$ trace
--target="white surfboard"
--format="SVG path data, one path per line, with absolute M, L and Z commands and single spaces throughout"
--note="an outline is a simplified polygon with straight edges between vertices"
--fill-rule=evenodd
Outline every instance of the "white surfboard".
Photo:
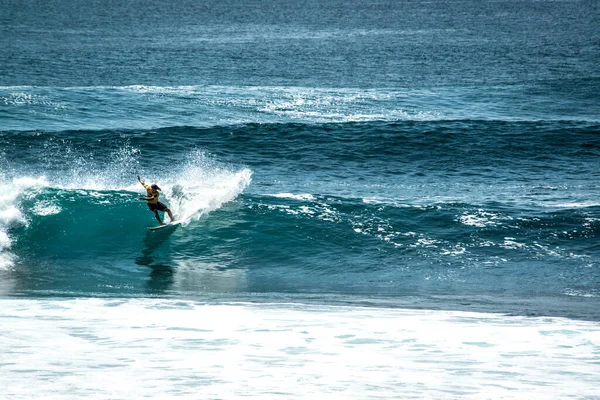
M 178 226 L 183 221 L 179 220 L 175 220 L 167 224 L 154 227 L 149 227 L 148 229 L 152 231 L 153 231 L 165 228 Z

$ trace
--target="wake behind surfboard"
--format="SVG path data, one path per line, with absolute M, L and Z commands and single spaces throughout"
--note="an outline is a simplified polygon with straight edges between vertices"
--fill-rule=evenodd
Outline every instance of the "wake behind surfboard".
M 174 228 L 181 224 L 182 221 L 180 220 L 176 220 L 167 224 L 153 227 L 149 227 L 148 229 L 152 231 L 159 230 L 165 228 L 172 227 Z

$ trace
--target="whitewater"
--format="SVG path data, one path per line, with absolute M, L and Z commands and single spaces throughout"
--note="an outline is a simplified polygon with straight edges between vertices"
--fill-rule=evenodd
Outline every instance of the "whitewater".
M 328 399 L 401 398 L 592 398 L 597 395 L 597 371 L 591 368 L 600 334 L 597 324 L 556 318 L 530 318 L 459 312 L 373 308 L 275 303 L 212 303 L 156 299 L 108 300 L 104 299 L 40 300 L 36 302 L 15 299 L 4 301 L 0 334 L 11 347 L 3 352 L 0 361 L 4 373 L 0 379 L 6 397 L 13 399 L 44 397 L 77 398 L 154 398 L 158 395 L 179 398 L 233 398 L 241 396 L 252 398 L 304 398 L 315 396 Z M 51 347 L 35 345 L 47 341 L 54 343 Z M 569 383 L 576 376 L 577 384 Z

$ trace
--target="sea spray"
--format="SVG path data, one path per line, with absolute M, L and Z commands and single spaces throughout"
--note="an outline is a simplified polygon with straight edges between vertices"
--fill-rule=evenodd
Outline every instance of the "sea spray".
M 165 183 L 161 186 L 164 190 L 165 196 L 176 218 L 184 221 L 183 226 L 187 225 L 192 220 L 197 220 L 204 215 L 219 208 L 225 203 L 234 199 L 251 183 L 252 172 L 247 168 L 235 169 L 218 161 L 201 150 L 194 150 L 188 154 L 186 162 L 176 170 L 164 178 Z

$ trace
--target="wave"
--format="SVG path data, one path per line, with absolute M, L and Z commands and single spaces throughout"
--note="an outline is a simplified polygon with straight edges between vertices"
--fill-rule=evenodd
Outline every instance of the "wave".
M 245 124 L 225 127 L 82 131 L 13 131 L 0 133 L 0 181 L 6 189 L 0 197 L 3 275 L 14 276 L 22 291 L 87 293 L 94 292 L 139 293 L 148 274 L 159 282 L 159 292 L 194 293 L 201 291 L 304 293 L 350 293 L 356 295 L 401 295 L 439 292 L 493 295 L 500 291 L 526 297 L 531 290 L 550 296 L 597 296 L 598 240 L 600 227 L 597 217 L 595 174 L 599 147 L 596 124 L 546 122 L 542 123 L 432 122 L 317 124 Z M 134 177 L 138 175 L 163 187 L 163 199 L 185 223 L 175 230 L 153 234 L 145 228 L 157 224 L 143 202 L 134 199 L 143 191 Z
M 243 193 L 252 179 L 250 170 L 211 171 L 192 164 L 177 181 L 157 180 L 163 188 L 165 202 L 187 222 L 176 230 L 150 232 L 145 228 L 157 224 L 144 203 L 136 200 L 141 193 L 134 186 L 103 190 L 65 187 L 44 179 L 23 179 L 3 183 L 20 195 L 4 204 L 8 218 L 0 219 L 5 241 L 1 252 L 2 268 L 18 278 L 21 290 L 38 293 L 116 293 L 120 295 L 146 290 L 196 295 L 200 292 L 232 292 L 323 293 L 388 296 L 418 295 L 421 290 L 433 293 L 463 293 L 466 289 L 473 295 L 489 295 L 496 292 L 520 296 L 538 295 L 594 298 L 598 296 L 598 256 L 597 241 L 600 236 L 600 219 L 596 218 L 597 207 L 533 211 L 499 203 L 413 202 L 407 200 L 354 198 L 315 193 Z M 151 278 L 158 287 L 144 288 L 144 269 L 151 271 Z M 173 288 L 176 273 L 178 285 Z
M 137 197 L 146 193 L 138 183 L 131 183 L 135 177 L 127 173 L 131 166 L 122 159 L 99 170 L 93 170 L 93 163 L 86 163 L 70 170 L 71 174 L 57 174 L 50 178 L 45 176 L 4 178 L 0 179 L 0 183 L 5 189 L 0 197 L 0 269 L 8 269 L 15 265 L 15 253 L 11 251 L 15 238 L 36 241 L 42 236 L 52 237 L 70 230 L 68 236 L 72 242 L 62 242 L 68 247 L 76 243 L 81 234 L 85 232 L 102 233 L 111 240 L 120 238 L 143 226 L 144 216 L 148 222 L 154 219 Z M 165 171 L 149 174 L 146 180 L 160 182 L 164 199 L 184 226 L 223 206 L 240 195 L 251 182 L 252 173 L 248 168 L 234 169 L 218 163 L 201 152 L 191 151 L 182 164 Z M 106 236 L 111 227 L 122 233 Z M 27 247 L 36 243 L 19 243 Z M 102 238 L 97 240 L 102 246 Z
M 564 259 L 584 257 L 594 248 L 594 241 L 600 234 L 600 219 L 594 217 L 597 206 L 586 211 L 577 208 L 529 214 L 497 204 L 435 203 L 431 204 L 364 200 L 327 195 L 278 193 L 267 195 L 241 193 L 249 185 L 251 174 L 247 169 L 231 173 L 213 174 L 207 179 L 197 179 L 196 170 L 192 175 L 162 186 L 165 200 L 178 219 L 183 219 L 188 239 L 201 241 L 212 234 L 239 247 L 241 238 L 252 244 L 248 251 L 261 251 L 261 246 L 272 247 L 263 241 L 278 238 L 273 243 L 284 251 L 341 254 L 350 249 L 377 247 L 394 258 L 394 251 L 399 250 L 398 256 L 409 254 L 424 258 L 463 254 L 482 261 L 492 253 L 506 259 L 535 258 L 538 254 Z M 44 233 L 50 236 L 59 234 L 75 242 L 85 230 L 102 246 L 109 242 L 125 242 L 127 236 L 156 222 L 143 203 L 135 200 L 141 193 L 128 188 L 116 190 L 69 189 L 53 187 L 41 178 L 13 182 L 11 187 L 22 186 L 18 198 L 3 212 L 2 227 L 6 238 L 11 231 L 17 231 L 20 237 L 38 238 Z M 219 224 L 230 224 L 243 226 L 244 235 L 231 228 L 220 231 Z M 227 211 L 222 208 L 234 199 L 238 205 Z M 221 212 L 207 220 L 201 218 L 214 211 Z M 269 261 L 269 251 L 262 255 L 264 261 Z M 200 248 L 203 244 L 195 243 L 192 248 Z M 312 234 L 298 236 L 303 230 Z M 212 232 L 211 223 L 217 224 Z
M 487 88 L 449 87 L 403 90 L 383 88 L 330 88 L 259 86 L 153 86 L 35 87 L 30 86 L 0 87 L 0 111 L 4 113 L 3 129 L 18 130 L 44 130 L 57 131 L 71 129 L 154 129 L 172 126 L 190 126 L 201 127 L 228 126 L 251 123 L 309 123 L 313 124 L 358 122 L 439 121 L 565 121 L 598 122 L 594 96 L 560 93 L 545 84 L 539 84 L 544 87 L 537 91 L 529 87 L 501 86 Z
M 423 172 L 428 170 L 459 174 L 487 174 L 492 168 L 497 175 L 510 167 L 525 173 L 543 173 L 550 168 L 558 169 L 559 173 L 570 170 L 576 175 L 586 171 L 594 173 L 590 162 L 600 154 L 599 125 L 569 122 L 545 122 L 541 123 L 474 121 L 451 122 L 431 121 L 427 122 L 382 122 L 331 124 L 243 124 L 235 126 L 203 128 L 182 126 L 145 130 L 69 130 L 57 132 L 35 131 L 0 131 L 0 150 L 4 156 L 0 160 L 0 165 L 6 172 L 14 168 L 12 162 L 19 171 L 27 170 L 28 166 L 20 165 L 25 160 L 37 165 L 46 162 L 45 169 L 59 169 L 70 176 L 69 180 L 75 182 L 79 177 L 92 178 L 92 182 L 78 182 L 79 186 L 87 187 L 100 179 L 103 187 L 114 180 L 115 171 L 122 175 L 119 180 L 124 181 L 147 164 L 180 162 L 178 155 L 197 149 L 216 153 L 221 157 L 260 165 L 275 161 L 275 169 L 292 162 L 299 166 L 305 163 L 315 168 L 331 168 L 332 164 L 352 166 L 366 172 L 373 168 L 378 169 L 378 174 L 393 173 L 397 175 Z M 78 172 L 91 169 L 99 171 L 93 175 Z M 153 163 L 141 162 L 145 157 L 153 157 Z M 68 171 L 59 166 L 69 163 Z

